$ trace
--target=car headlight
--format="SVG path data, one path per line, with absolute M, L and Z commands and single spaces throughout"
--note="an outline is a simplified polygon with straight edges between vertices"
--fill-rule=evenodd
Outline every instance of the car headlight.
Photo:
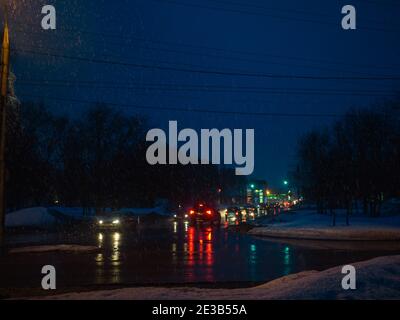
M 115 223 L 115 225 L 120 223 L 120 220 L 116 219 L 118 220 L 114 220 L 113 223 L 114 225 Z
M 104 223 L 103 220 L 98 221 L 99 224 L 102 225 Z

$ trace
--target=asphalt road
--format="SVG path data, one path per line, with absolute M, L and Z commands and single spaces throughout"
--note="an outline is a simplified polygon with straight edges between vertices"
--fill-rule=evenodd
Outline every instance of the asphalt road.
M 232 231 L 224 227 L 191 227 L 184 223 L 167 222 L 160 224 L 142 225 L 134 229 L 122 231 L 105 231 L 91 230 L 79 228 L 74 231 L 9 235 L 8 241 L 18 245 L 57 244 L 77 244 L 98 246 L 99 251 L 95 253 L 78 253 L 9 254 L 0 258 L 0 288 L 40 288 L 42 276 L 41 269 L 43 265 L 55 265 L 57 273 L 57 287 L 66 290 L 78 287 L 90 289 L 95 287 L 150 285 L 174 285 L 179 284 L 218 287 L 240 287 L 253 285 L 305 270 L 321 270 L 334 266 L 367 259 L 377 256 L 398 253 L 388 250 L 387 244 L 375 245 L 369 249 L 366 244 L 341 244 L 337 249 L 327 248 L 317 243 L 312 246 L 305 246 L 300 242 L 295 241 L 285 242 L 254 238 L 246 234 Z

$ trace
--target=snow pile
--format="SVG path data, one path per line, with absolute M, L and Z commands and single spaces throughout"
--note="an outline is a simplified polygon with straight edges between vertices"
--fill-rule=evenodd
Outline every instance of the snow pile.
M 47 208 L 40 207 L 36 207 L 38 208 L 33 208 L 25 209 L 14 212 L 7 214 L 5 219 L 6 227 L 44 227 L 52 225 L 56 222 L 56 218 L 48 212 Z
M 395 216 L 376 218 L 372 218 L 361 216 L 350 217 L 350 226 L 346 226 L 344 216 L 340 214 L 337 215 L 337 224 L 334 228 L 332 225 L 332 217 L 328 215 L 324 215 L 318 214 L 312 211 L 298 211 L 300 212 L 286 213 L 272 218 L 268 218 L 261 222 L 261 227 L 257 227 L 248 232 L 252 235 L 282 238 L 287 238 L 317 240 L 345 240 L 349 241 L 372 240 L 376 240 L 395 241 L 400 240 L 400 216 Z
M 240 289 L 209 289 L 187 288 L 130 288 L 105 291 L 97 291 L 66 294 L 41 298 L 40 299 L 75 300 L 83 299 L 94 300 L 192 300 L 295 300 L 308 300 L 321 299 L 325 300 L 344 299 L 378 300 L 383 299 L 400 299 L 400 256 L 387 256 L 353 264 L 357 272 L 357 289 L 344 291 L 341 284 L 343 277 L 341 265 L 321 272 L 313 271 L 308 271 L 286 276 L 257 287 Z
M 99 248 L 95 246 L 68 245 L 67 245 L 63 244 L 65 245 L 48 245 L 40 246 L 24 247 L 12 249 L 8 252 L 11 254 L 30 253 L 38 253 L 57 252 L 61 252 L 84 253 L 88 253 L 95 252 L 99 251 Z

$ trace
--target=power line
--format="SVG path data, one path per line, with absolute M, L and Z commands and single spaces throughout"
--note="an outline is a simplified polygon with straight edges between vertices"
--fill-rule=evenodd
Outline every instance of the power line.
M 216 59 L 236 61 L 269 65 L 275 65 L 287 67 L 293 67 L 306 69 L 324 70 L 344 72 L 344 73 L 351 74 L 365 75 L 367 73 L 350 70 L 339 70 L 336 68 L 332 68 L 321 66 L 310 65 L 290 64 L 285 63 L 268 61 L 257 59 L 253 59 L 238 57 L 233 57 L 204 53 L 192 52 L 172 49 L 158 48 L 140 45 L 135 45 L 134 47 L 153 51 L 157 51 L 187 55 L 196 56 L 207 57 Z M 199 67 L 193 65 L 179 62 L 173 64 L 188 65 L 186 66 Z M 108 47 L 115 47 L 115 45 L 103 42 L 103 44 Z M 379 67 L 375 69 L 388 69 L 393 70 L 392 67 L 383 68 L 385 67 L 379 68 Z M 167 63 L 171 64 L 171 62 L 157 61 L 155 62 L 162 63 Z M 40 47 L 36 46 L 36 48 L 44 49 L 48 49 L 48 47 Z M 116 57 L 106 56 L 112 59 Z M 146 58 L 143 60 L 152 60 L 147 58 Z M 80 50 L 81 54 L 86 52 L 83 52 Z M 65 35 L 62 36 L 66 37 Z M 100 55 L 104 56 L 103 54 Z
M 146 46 L 134 45 L 135 49 L 140 48 L 148 50 L 157 51 L 187 55 L 215 58 L 216 59 L 236 61 L 253 63 L 269 65 L 275 65 L 287 67 L 293 67 L 307 69 L 323 70 L 336 71 L 343 72 L 349 74 L 366 75 L 366 73 L 352 70 L 339 70 L 336 68 L 331 68 L 323 66 L 310 65 L 290 64 L 280 62 L 264 61 L 266 60 L 244 58 L 240 57 L 232 57 L 212 54 L 206 53 L 192 52 L 172 49 L 158 48 Z M 363 66 L 364 68 L 383 69 L 387 70 L 388 69 L 393 70 L 393 68 L 400 68 L 400 66 Z M 103 41 L 101 44 L 104 44 L 107 48 L 112 47 L 116 47 L 116 44 L 110 44 Z M 175 64 L 185 65 L 195 67 L 200 67 L 195 65 L 180 62 Z M 50 49 L 47 47 L 42 47 L 36 46 L 36 48 L 43 49 Z M 171 62 L 157 61 L 155 62 L 162 63 L 166 63 L 171 64 Z M 70 36 L 64 35 L 62 36 L 68 38 L 74 38 Z M 357 65 L 348 64 L 348 66 L 357 67 Z M 116 57 L 114 57 L 107 55 L 107 57 L 112 59 Z M 149 61 L 152 59 L 144 58 L 144 59 Z M 127 46 L 125 43 L 123 46 Z M 23 49 L 26 46 L 22 46 Z M 127 47 L 133 47 L 132 45 Z M 104 56 L 103 54 L 100 55 Z
M 209 93 L 221 92 L 238 93 L 257 93 L 274 94 L 297 95 L 324 95 L 357 96 L 395 96 L 400 93 L 395 91 L 375 90 L 327 90 L 304 88 L 282 88 L 266 87 L 244 86 L 203 85 L 164 84 L 148 83 L 121 83 L 109 82 L 87 81 L 72 81 L 58 80 L 32 81 L 21 79 L 17 82 L 17 85 L 39 87 L 60 87 L 62 88 L 81 87 L 97 89 L 113 89 L 155 91 L 183 91 Z
M 266 6 L 255 3 L 243 2 L 238 2 L 222 0 L 212 0 L 213 3 L 217 3 L 226 4 L 237 6 L 254 8 L 259 9 L 263 9 L 269 11 L 276 11 L 299 14 L 311 15 L 314 16 L 316 15 L 321 16 L 332 18 L 332 15 L 326 14 L 328 13 L 306 11 L 294 9 L 289 9 L 285 8 L 285 9 L 270 7 L 266 7 Z
M 230 111 L 210 109 L 196 108 L 168 107 L 146 106 L 132 104 L 128 104 L 109 102 L 104 102 L 89 100 L 54 97 L 46 96 L 42 96 L 23 94 L 22 97 L 32 98 L 42 100 L 52 100 L 56 101 L 74 103 L 91 105 L 95 105 L 100 103 L 105 105 L 110 106 L 125 108 L 142 109 L 147 110 L 170 111 L 188 112 L 201 113 L 205 113 L 227 115 L 255 116 L 266 117 L 310 117 L 321 118 L 325 117 L 330 118 L 335 118 L 345 116 L 342 114 L 338 114 L 330 113 L 332 114 L 314 113 L 294 113 L 272 112 L 260 112 L 238 111 Z
M 283 16 L 279 15 L 274 15 L 261 12 L 249 11 L 242 10 L 230 8 L 226 8 L 218 7 L 207 5 L 181 2 L 174 0 L 152 0 L 150 1 L 166 4 L 170 4 L 195 8 L 207 9 L 208 10 L 219 11 L 232 13 L 236 13 L 250 15 L 260 16 L 264 16 L 276 19 L 300 22 L 304 22 L 323 25 L 326 26 L 331 26 L 340 27 L 339 23 L 311 19 L 292 17 Z M 371 31 L 384 32 L 395 33 L 399 32 L 399 29 L 387 29 L 364 27 L 358 27 L 358 30 L 367 30 Z
M 312 65 L 289 64 L 285 63 L 275 62 L 262 60 L 242 58 L 240 57 L 228 57 L 219 55 L 198 53 L 171 49 L 157 48 L 145 46 L 135 46 L 135 48 L 143 48 L 148 50 L 182 54 L 187 55 L 194 55 L 204 57 L 209 57 L 217 59 L 237 61 L 269 65 L 275 65 L 287 67 L 292 67 L 306 69 L 324 70 L 335 71 L 343 72 L 348 74 L 367 75 L 365 72 L 360 72 L 349 70 L 339 70 L 336 68 L 331 68 Z M 183 65 L 197 68 L 201 68 L 204 66 L 200 66 L 181 62 L 176 63 L 176 62 L 173 63 L 169 61 L 163 61 L 146 58 L 139 58 L 142 60 L 148 61 L 152 61 L 157 63 L 168 64 Z M 119 59 L 124 57 L 119 57 L 107 55 L 100 53 L 101 56 L 110 59 Z M 58 50 L 58 48 L 52 48 L 40 46 L 35 46 L 35 48 L 48 50 L 49 49 L 54 50 Z M 79 50 L 80 52 L 86 54 L 93 54 L 90 52 Z M 28 48 L 22 45 L 20 48 Z M 104 43 L 107 47 L 111 47 L 105 43 Z M 391 67 L 390 70 L 394 70 Z
M 112 33 L 98 32 L 76 29 L 58 28 L 57 31 L 66 32 L 72 32 L 89 35 L 94 37 L 99 36 L 103 38 L 101 43 L 108 47 L 112 46 L 127 47 L 133 47 L 132 45 L 128 45 L 125 41 L 132 41 L 133 40 L 154 43 L 164 45 L 169 45 L 194 48 L 195 49 L 210 50 L 243 55 L 262 56 L 272 58 L 320 63 L 353 67 L 373 69 L 387 69 L 400 68 L 400 65 L 387 65 L 383 66 L 379 65 L 361 64 L 330 60 L 326 59 L 316 59 L 279 55 L 241 50 L 234 50 L 189 44 L 185 43 L 178 43 L 170 41 L 149 39 L 133 36 L 120 35 L 118 32 Z M 213 55 L 204 54 L 196 52 L 180 51 L 170 49 L 149 47 L 147 46 L 142 46 L 141 48 L 152 50 L 156 50 L 168 52 L 204 56 L 211 56 Z M 104 37 L 109 37 L 115 39 L 119 39 L 124 40 L 124 42 L 113 43 L 104 41 Z M 234 60 L 235 59 L 239 59 L 237 57 L 213 56 L 215 58 Z M 22 32 L 33 34 L 43 34 L 40 32 L 35 32 L 24 30 Z M 76 34 L 72 36 L 68 35 L 63 35 L 61 36 L 74 39 L 78 35 Z M 249 62 L 267 62 L 259 60 L 249 60 Z M 320 68 L 316 66 L 312 66 L 315 68 Z
M 299 14 L 311 16 L 326 17 L 326 18 L 337 19 L 337 16 L 334 16 L 325 12 L 307 11 L 295 9 L 286 9 L 288 8 L 282 9 L 283 8 L 266 7 L 266 6 L 254 3 L 242 2 L 238 2 L 222 0 L 212 0 L 212 4 L 225 4 L 242 7 L 252 8 L 265 10 L 268 12 L 275 11 L 279 12 Z M 381 23 L 381 21 L 371 19 L 367 19 L 363 18 L 362 20 L 370 23 Z M 400 24 L 393 24 L 389 25 L 393 27 L 400 27 Z M 158 0 L 153 0 L 156 1 Z M 398 4 L 400 3 L 395 3 Z
M 375 76 L 324 76 L 302 75 L 271 74 L 267 73 L 255 73 L 244 71 L 228 71 L 204 69 L 186 68 L 182 68 L 167 66 L 153 65 L 115 61 L 103 59 L 97 59 L 77 56 L 56 54 L 22 49 L 13 49 L 13 51 L 17 52 L 49 57 L 58 58 L 76 61 L 99 64 L 115 65 L 119 66 L 128 67 L 147 69 L 181 72 L 186 73 L 210 74 L 224 76 L 252 77 L 261 78 L 285 79 L 320 80 L 358 80 L 371 81 L 394 80 L 400 80 L 400 76 L 395 75 Z

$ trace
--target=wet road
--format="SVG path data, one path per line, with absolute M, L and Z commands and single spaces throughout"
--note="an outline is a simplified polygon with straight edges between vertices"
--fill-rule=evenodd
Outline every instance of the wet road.
M 255 238 L 245 234 L 229 231 L 225 228 L 191 227 L 183 223 L 174 223 L 169 221 L 161 225 L 143 225 L 133 230 L 113 232 L 79 230 L 62 234 L 52 233 L 41 233 L 30 235 L 11 235 L 9 241 L 25 244 L 49 244 L 66 243 L 98 246 L 100 250 L 96 253 L 78 253 L 15 254 L 0 258 L 0 288 L 33 288 L 40 287 L 42 266 L 48 264 L 56 266 L 58 288 L 88 287 L 114 285 L 118 286 L 163 284 L 170 285 L 179 283 L 184 284 L 209 285 L 217 287 L 233 287 L 248 286 L 267 281 L 286 275 L 305 270 L 321 270 L 334 266 L 362 260 L 381 255 L 397 253 L 393 251 L 387 251 L 387 245 L 380 245 L 371 249 L 366 248 L 365 244 L 349 245 L 339 249 L 326 248 L 317 244 L 311 247 L 304 247 L 298 241 L 284 242 Z

